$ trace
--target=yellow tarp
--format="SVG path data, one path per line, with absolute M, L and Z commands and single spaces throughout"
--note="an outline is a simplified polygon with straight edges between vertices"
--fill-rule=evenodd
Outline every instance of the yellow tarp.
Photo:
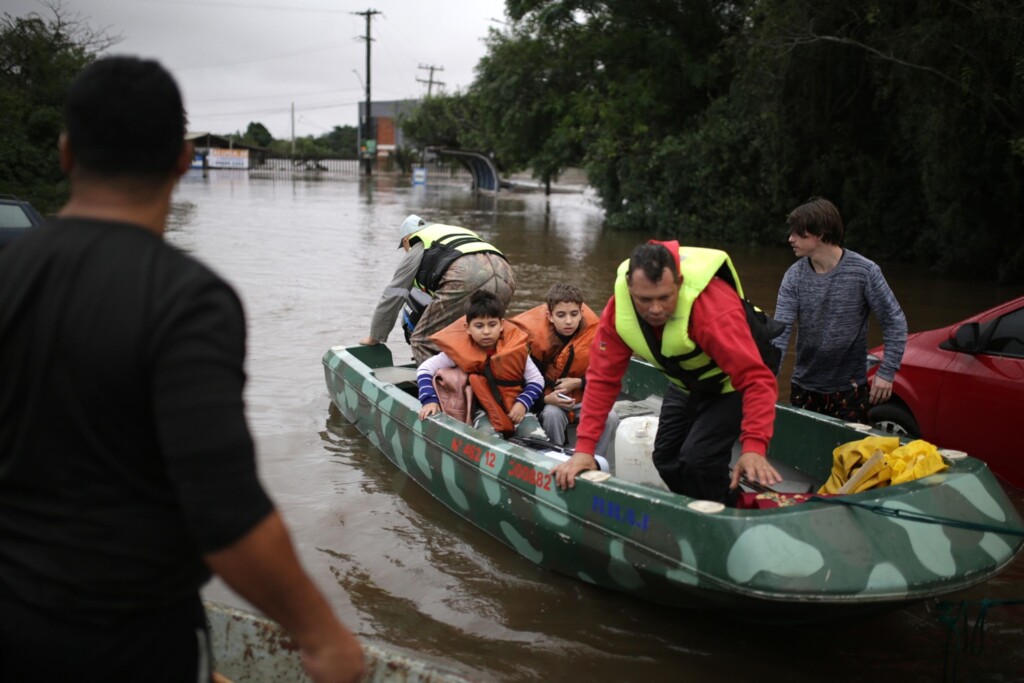
M 830 478 L 817 493 L 837 494 L 843 484 L 856 472 L 858 468 L 868 461 L 877 449 L 885 455 L 854 489 L 846 493 L 855 493 L 876 487 L 904 483 L 942 471 L 948 468 L 935 446 L 923 440 L 916 440 L 900 446 L 898 437 L 871 436 L 839 446 L 833 452 L 833 468 Z

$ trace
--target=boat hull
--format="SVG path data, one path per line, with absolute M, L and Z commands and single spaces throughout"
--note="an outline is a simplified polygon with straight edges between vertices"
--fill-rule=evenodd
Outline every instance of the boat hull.
M 449 508 L 533 562 L 581 580 L 661 604 L 690 608 L 726 608 L 777 616 L 792 611 L 811 617 L 892 606 L 958 591 L 986 580 L 1006 566 L 1022 548 L 1020 536 L 911 522 L 860 509 L 813 502 L 769 510 L 701 511 L 693 499 L 612 477 L 599 481 L 581 478 L 570 492 L 558 491 L 550 472 L 556 461 L 538 451 L 498 439 L 488 439 L 474 428 L 442 415 L 420 422 L 413 385 L 396 385 L 390 350 L 379 345 L 331 349 L 324 355 L 325 377 L 332 400 L 344 416 L 399 468 Z M 1021 518 L 984 464 L 970 458 L 957 462 L 946 472 L 907 484 L 849 496 L 851 500 L 998 527 L 1021 529 Z M 780 406 L 771 456 L 823 482 L 831 466 L 831 451 L 839 444 L 863 437 L 864 433 L 834 419 Z M 640 398 L 663 389 L 659 374 L 641 369 L 629 375 L 623 389 Z

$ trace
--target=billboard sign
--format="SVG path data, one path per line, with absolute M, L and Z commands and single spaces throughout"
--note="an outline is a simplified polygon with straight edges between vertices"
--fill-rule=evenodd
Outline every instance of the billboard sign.
M 245 149 L 234 149 L 212 148 L 208 150 L 208 168 L 215 168 L 249 169 L 249 150 Z

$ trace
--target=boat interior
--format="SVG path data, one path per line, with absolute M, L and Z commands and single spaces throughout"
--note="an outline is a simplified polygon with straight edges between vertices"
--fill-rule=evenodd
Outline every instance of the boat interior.
M 649 394 L 641 398 L 627 393 L 627 386 L 614 405 L 621 421 L 608 453 L 603 454 L 612 475 L 639 484 L 667 490 L 654 467 L 651 456 L 655 431 L 639 436 L 629 430 L 642 430 L 650 426 L 656 426 L 661 404 L 660 395 Z M 761 493 L 766 492 L 807 494 L 816 490 L 825 482 L 775 457 L 771 462 L 782 477 L 782 481 L 769 487 L 741 479 L 741 488 L 747 492 Z M 390 383 L 413 397 L 417 397 L 416 368 L 412 366 L 375 367 L 374 374 L 379 380 Z M 572 453 L 575 442 L 575 424 L 571 424 L 567 435 L 566 446 L 558 447 L 544 441 L 512 438 L 515 442 L 556 459 L 563 459 Z M 730 471 L 741 454 L 739 441 L 734 443 Z

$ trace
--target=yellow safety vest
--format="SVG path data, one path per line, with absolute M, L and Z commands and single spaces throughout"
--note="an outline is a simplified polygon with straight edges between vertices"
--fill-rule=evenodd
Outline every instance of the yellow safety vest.
M 413 286 L 422 290 L 433 296 L 435 291 L 439 288 L 441 280 L 451 263 L 462 256 L 472 253 L 494 253 L 504 258 L 503 254 L 492 245 L 484 241 L 475 233 L 465 228 L 434 223 L 425 226 L 409 236 L 410 243 L 422 242 L 425 250 L 420 266 L 414 279 Z
M 743 294 L 738 275 L 728 255 L 722 250 L 691 247 L 679 247 L 680 271 L 683 279 L 675 310 L 664 327 L 660 344 L 655 354 L 649 341 L 656 341 L 651 327 L 638 316 L 629 293 L 626 277 L 629 267 L 628 259 L 619 266 L 614 287 L 616 332 L 629 347 L 635 353 L 663 371 L 670 380 L 685 391 L 699 391 L 709 393 L 726 393 L 734 390 L 731 380 L 705 352 L 689 337 L 688 326 L 694 302 L 716 275 L 728 282 L 742 299 Z

